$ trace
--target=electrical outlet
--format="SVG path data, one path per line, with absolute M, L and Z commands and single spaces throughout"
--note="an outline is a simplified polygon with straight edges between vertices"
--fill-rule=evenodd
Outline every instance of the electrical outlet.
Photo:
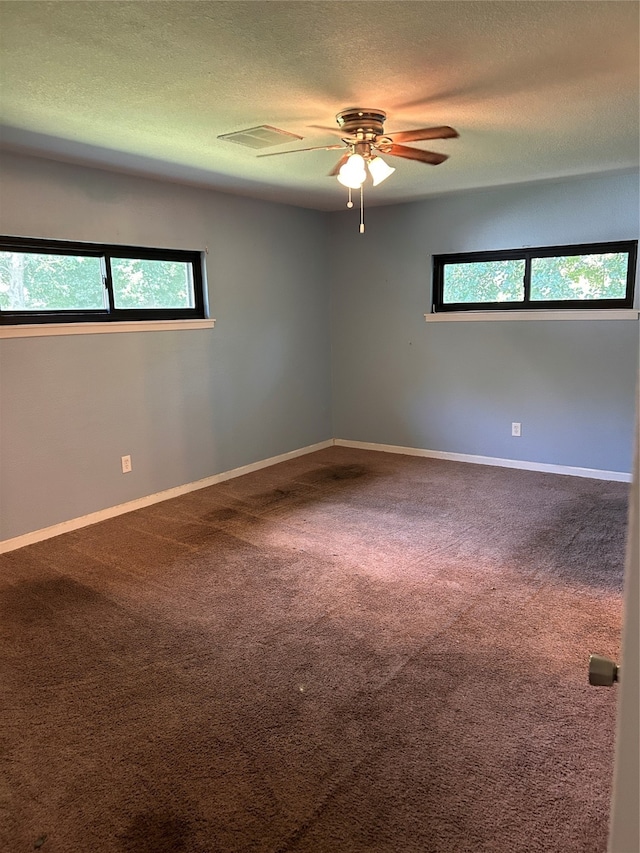
M 122 473 L 126 473 L 131 472 L 132 468 L 131 455 L 126 455 L 121 457 Z
M 519 437 L 521 436 L 521 423 L 517 422 L 512 422 L 512 436 Z

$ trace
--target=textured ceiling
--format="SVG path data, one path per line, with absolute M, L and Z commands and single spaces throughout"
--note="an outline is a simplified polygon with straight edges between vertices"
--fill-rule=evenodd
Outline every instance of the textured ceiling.
M 218 135 L 267 123 L 305 138 L 264 152 L 335 143 L 338 139 L 309 125 L 335 125 L 335 113 L 349 106 L 375 107 L 387 111 L 386 132 L 442 124 L 455 126 L 461 138 L 414 145 L 450 154 L 450 159 L 437 167 L 388 157 L 397 170 L 383 185 L 366 189 L 368 205 L 411 200 L 456 190 L 637 167 L 639 156 L 639 3 L 625 0 L 562 2 L 489 2 L 484 0 L 405 2 L 275 2 L 181 2 L 5 2 L 0 2 L 1 139 L 5 148 L 191 182 L 243 194 L 326 210 L 343 207 L 346 190 L 327 175 L 341 152 L 317 151 L 258 159 L 256 151 L 217 139 Z

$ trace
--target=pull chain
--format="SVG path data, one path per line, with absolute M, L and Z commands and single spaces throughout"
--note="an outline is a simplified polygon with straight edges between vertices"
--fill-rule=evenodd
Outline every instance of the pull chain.
M 346 205 L 349 209 L 353 207 L 352 195 L 352 191 L 350 186 L 348 189 L 348 200 L 347 205 Z
M 364 217 L 363 196 L 363 186 L 361 183 L 360 190 L 360 225 L 359 229 L 360 233 L 364 233 L 365 231 Z

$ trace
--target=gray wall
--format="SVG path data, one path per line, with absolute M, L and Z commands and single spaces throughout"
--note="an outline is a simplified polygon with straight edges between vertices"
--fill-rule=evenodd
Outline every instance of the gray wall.
M 637 172 L 473 191 L 434 198 L 424 202 L 365 210 L 366 234 L 358 234 L 357 213 L 347 210 L 330 216 L 329 244 L 332 320 L 334 438 L 338 438 L 527 461 L 626 472 L 631 472 L 638 337 L 638 321 L 514 321 L 425 323 L 423 315 L 430 310 L 431 254 L 638 238 L 639 201 Z M 522 438 L 511 438 L 511 421 L 522 422 Z
M 5 234 L 202 250 L 208 246 L 207 269 L 211 315 L 218 320 L 215 329 L 0 340 L 0 539 L 5 539 L 331 438 L 329 330 L 325 217 L 321 213 L 35 158 L 4 155 L 2 161 L 0 232 Z M 120 456 L 132 454 L 133 473 L 121 474 Z

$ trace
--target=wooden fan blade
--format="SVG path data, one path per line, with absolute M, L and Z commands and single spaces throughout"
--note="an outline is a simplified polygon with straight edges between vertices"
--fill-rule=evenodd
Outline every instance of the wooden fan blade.
M 434 165 L 438 165 L 448 159 L 448 155 L 413 148 L 394 143 L 388 148 L 382 149 L 383 153 L 404 158 L 418 161 Z
M 341 168 L 347 161 L 349 159 L 350 153 L 345 153 L 336 164 L 332 170 L 327 174 L 330 176 L 336 176 Z
M 421 141 L 435 139 L 455 138 L 459 136 L 458 132 L 454 128 L 447 126 L 434 127 L 395 132 L 387 135 L 395 142 L 401 143 L 415 141 Z
M 295 149 L 287 151 L 276 152 L 272 152 L 264 154 L 258 154 L 257 157 L 261 157 L 278 156 L 284 154 L 297 153 L 316 150 L 332 150 L 343 149 L 346 147 L 342 144 L 334 144 L 336 145 L 311 147 L 300 149 Z

